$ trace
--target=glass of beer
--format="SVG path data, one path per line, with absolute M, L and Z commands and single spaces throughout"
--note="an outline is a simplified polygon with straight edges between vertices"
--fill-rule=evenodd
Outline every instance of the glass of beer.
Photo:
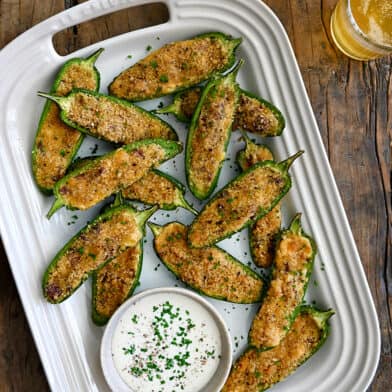
M 335 43 L 341 51 L 351 58 L 358 60 L 369 60 L 388 55 L 392 53 L 392 0 L 339 0 L 333 13 L 331 19 L 331 32 Z

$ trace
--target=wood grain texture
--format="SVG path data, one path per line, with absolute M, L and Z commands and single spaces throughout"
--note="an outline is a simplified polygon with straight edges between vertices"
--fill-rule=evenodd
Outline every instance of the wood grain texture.
M 391 390 L 392 368 L 392 242 L 391 169 L 392 109 L 392 59 L 388 58 L 366 63 L 353 61 L 342 55 L 333 45 L 329 31 L 329 19 L 336 0 L 266 0 L 284 24 L 294 48 L 335 176 L 377 307 L 382 335 L 382 351 L 378 371 L 369 391 L 380 392 Z M 48 387 L 12 278 L 4 251 L 0 247 L 0 391 L 46 391 Z M 102 18 L 68 30 L 55 38 L 55 45 L 59 53 L 65 54 L 96 41 L 140 27 L 164 22 L 167 18 L 167 9 L 159 4 L 146 7 L 137 7 L 124 13 Z M 36 23 L 66 8 L 77 4 L 76 0 L 0 0 L 0 48 Z
M 392 243 L 391 225 L 392 221 L 391 200 L 391 151 L 392 129 L 392 61 L 391 57 L 369 62 L 352 61 L 338 51 L 332 42 L 329 27 L 330 16 L 336 2 L 335 0 L 279 0 L 266 0 L 282 21 L 292 42 L 328 154 L 329 158 L 358 248 L 378 311 L 382 338 L 382 348 L 380 362 L 376 376 L 369 390 L 382 392 L 391 390 L 392 370 L 392 263 L 391 255 Z

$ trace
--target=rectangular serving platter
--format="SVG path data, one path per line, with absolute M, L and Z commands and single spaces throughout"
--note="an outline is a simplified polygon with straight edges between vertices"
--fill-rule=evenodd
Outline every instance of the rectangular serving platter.
M 87 56 L 100 47 L 106 48 L 96 64 L 101 76 L 101 92 L 107 92 L 107 86 L 115 75 L 147 54 L 146 47 L 157 48 L 170 41 L 184 39 L 207 31 L 220 31 L 244 38 L 236 57 L 246 59 L 238 78 L 240 85 L 274 103 L 284 114 L 287 125 L 282 137 L 264 139 L 279 161 L 302 148 L 306 153 L 291 168 L 293 187 L 283 202 L 284 221 L 285 225 L 297 211 L 303 212 L 304 229 L 315 238 L 319 251 L 306 299 L 322 308 L 332 307 L 336 313 L 331 322 L 331 335 L 321 350 L 285 381 L 274 387 L 274 391 L 332 391 L 336 392 L 365 391 L 375 373 L 380 351 L 380 340 L 377 316 L 363 269 L 293 52 L 284 29 L 272 11 L 261 1 L 164 0 L 171 16 L 167 23 L 117 36 L 63 57 L 56 53 L 52 44 L 52 36 L 65 28 L 111 12 L 153 1 L 111 0 L 92 0 L 50 18 L 20 36 L 0 52 L 0 118 L 2 142 L 0 146 L 0 230 L 9 261 L 51 389 L 55 391 L 108 391 L 99 363 L 99 346 L 103 328 L 95 326 L 91 320 L 91 287 L 88 281 L 68 300 L 60 305 L 49 305 L 42 296 L 41 279 L 46 266 L 61 246 L 89 220 L 97 214 L 101 205 L 85 212 L 61 210 L 49 222 L 45 216 L 53 199 L 40 194 L 31 176 L 31 147 L 44 101 L 35 94 L 40 90 L 48 91 L 59 67 L 69 58 Z M 249 327 L 258 305 L 235 305 L 210 299 L 225 319 L 230 329 L 236 359 L 244 348 Z M 158 260 L 151 246 L 152 234 L 147 229 L 143 270 L 137 292 L 152 287 L 182 285 Z M 235 158 L 236 152 L 243 147 L 239 132 L 233 132 L 228 155 L 217 189 L 238 173 Z M 245 263 L 251 263 L 246 230 L 219 244 Z M 194 216 L 182 209 L 170 212 L 160 211 L 151 219 L 158 224 L 176 220 L 189 224 Z M 160 167 L 185 183 L 182 154 Z M 98 144 L 97 156 L 113 147 L 87 137 L 78 156 L 91 155 Z M 186 127 L 169 117 L 163 117 L 174 125 L 183 143 L 186 138 Z M 156 108 L 160 102 L 167 103 L 169 98 L 141 103 L 147 109 Z M 202 206 L 187 192 L 186 197 L 198 209 Z

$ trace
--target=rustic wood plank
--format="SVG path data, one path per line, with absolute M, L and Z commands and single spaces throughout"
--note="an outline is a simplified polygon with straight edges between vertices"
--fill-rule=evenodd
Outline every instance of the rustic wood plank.
M 15 286 L 2 244 L 0 242 L 0 354 L 0 389 L 2 392 L 15 391 L 25 391 L 40 392 L 49 391 L 49 389 L 33 339 Z
M 117 35 L 138 29 L 166 22 L 168 19 L 168 11 L 166 6 L 162 3 L 148 4 L 148 5 L 132 7 L 125 10 L 120 11 L 77 25 L 55 35 L 54 40 L 54 45 L 59 54 L 64 55 L 72 52 L 76 50 Z M 77 3 L 75 0 L 69 3 Z
M 382 354 L 377 374 L 370 390 L 382 392 L 390 389 L 392 354 L 392 256 L 391 157 L 392 123 L 392 59 L 388 58 L 368 63 L 362 63 L 349 60 L 333 46 L 329 31 L 329 18 L 336 0 L 265 0 L 283 21 L 294 48 L 338 185 L 359 250 L 378 311 L 382 336 Z M 3 249 L 0 248 L 0 391 L 46 391 L 48 387 L 10 272 Z M 102 18 L 70 29 L 55 37 L 55 45 L 60 54 L 66 54 L 97 41 L 141 27 L 164 22 L 167 18 L 167 9 L 161 5 L 151 5 L 146 7 L 137 7 L 124 13 Z M 0 0 L 0 48 L 33 25 L 65 8 L 77 4 L 78 0 Z
M 391 161 L 392 119 L 392 57 L 365 63 L 350 60 L 339 52 L 332 43 L 329 30 L 330 16 L 336 0 L 285 0 L 277 1 L 266 1 L 283 21 L 295 50 L 305 83 L 322 135 L 359 251 L 378 312 L 382 337 L 382 350 L 378 370 L 370 391 L 389 391 L 392 374 L 392 283 L 391 256 L 392 245 L 391 222 L 392 217 L 391 204 Z

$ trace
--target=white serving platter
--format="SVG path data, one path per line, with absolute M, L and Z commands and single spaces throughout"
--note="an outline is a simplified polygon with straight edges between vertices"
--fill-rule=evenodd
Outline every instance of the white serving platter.
M 65 28 L 102 15 L 132 6 L 153 2 L 149 0 L 92 0 L 54 16 L 21 35 L 0 52 L 0 121 L 2 141 L 0 145 L 0 227 L 2 238 L 23 305 L 52 391 L 108 391 L 99 363 L 99 347 L 103 329 L 92 324 L 90 313 L 91 287 L 88 281 L 68 300 L 60 305 L 49 305 L 42 296 L 41 279 L 46 266 L 61 246 L 99 211 L 99 206 L 86 212 L 73 212 L 62 209 L 49 222 L 45 217 L 53 199 L 39 193 L 31 174 L 31 149 L 38 121 L 44 101 L 35 94 L 39 90 L 48 91 L 61 63 L 72 57 L 85 57 L 101 46 L 106 49 L 97 62 L 101 75 L 101 91 L 106 92 L 106 86 L 120 71 L 146 55 L 146 48 L 149 44 L 155 49 L 167 42 L 187 38 L 203 32 L 220 31 L 244 38 L 236 57 L 246 61 L 237 78 L 242 87 L 259 94 L 279 107 L 285 116 L 287 125 L 282 137 L 265 139 L 279 160 L 303 148 L 306 152 L 291 168 L 293 187 L 284 200 L 284 224 L 298 211 L 303 212 L 304 229 L 316 239 L 319 251 L 307 296 L 308 302 L 315 301 L 320 308 L 332 307 L 337 312 L 331 321 L 331 335 L 321 350 L 285 381 L 274 387 L 275 391 L 303 392 L 307 391 L 330 392 L 365 391 L 373 378 L 380 354 L 380 338 L 377 316 L 363 269 L 292 49 L 284 29 L 277 18 L 265 4 L 257 0 L 163 0 L 169 10 L 170 18 L 167 23 L 114 37 L 63 57 L 56 53 L 52 44 L 52 36 Z M 246 344 L 247 331 L 258 305 L 236 305 L 209 299 L 229 324 L 236 358 Z M 182 285 L 159 262 L 151 246 L 152 233 L 147 229 L 143 271 L 137 292 L 152 287 Z M 221 246 L 246 263 L 250 261 L 246 230 L 222 242 Z M 233 132 L 227 160 L 219 182 L 218 189 L 236 174 L 235 154 L 242 146 L 238 132 Z M 158 211 L 152 219 L 158 224 L 176 220 L 189 224 L 194 217 L 183 209 L 172 212 Z M 183 154 L 160 167 L 184 182 Z M 109 146 L 88 137 L 78 155 L 90 155 L 95 143 L 99 144 L 98 155 L 108 150 Z M 177 130 L 182 142 L 187 137 L 185 128 L 170 117 L 165 117 Z M 162 100 L 165 104 L 169 99 L 159 99 L 142 104 L 147 108 L 155 108 Z M 201 205 L 193 199 L 188 191 L 186 196 L 198 209 Z

